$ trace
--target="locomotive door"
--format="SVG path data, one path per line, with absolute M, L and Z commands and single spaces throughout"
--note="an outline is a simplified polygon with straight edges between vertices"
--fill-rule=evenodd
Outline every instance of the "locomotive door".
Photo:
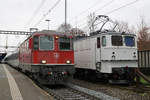
M 97 37 L 96 40 L 95 55 L 95 58 L 96 62 L 95 60 L 96 70 L 99 71 L 101 70 L 101 64 L 100 59 L 101 61 L 100 56 L 101 58 L 101 54 L 100 51 L 101 53 L 101 48 L 100 37 Z

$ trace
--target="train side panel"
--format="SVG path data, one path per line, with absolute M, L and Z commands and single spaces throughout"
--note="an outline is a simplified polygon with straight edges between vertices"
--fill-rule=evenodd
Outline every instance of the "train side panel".
M 31 49 L 32 46 L 31 41 L 32 43 L 32 38 L 27 39 L 20 47 L 19 50 L 19 66 L 17 66 L 21 69 L 23 69 L 21 70 L 25 72 L 27 69 L 27 71 L 31 71 L 31 67 L 32 59 L 31 60 L 32 56 L 32 47 Z
M 89 69 L 94 69 L 92 70 L 96 69 L 95 65 L 96 59 L 96 55 L 95 51 L 96 41 L 95 43 L 96 39 L 97 38 L 87 38 L 87 39 L 76 41 L 74 42 L 75 54 L 75 62 L 76 66 L 74 67 L 78 68 Z
M 150 51 L 148 50 L 144 51 L 138 51 L 138 66 L 143 73 L 147 75 L 150 75 Z

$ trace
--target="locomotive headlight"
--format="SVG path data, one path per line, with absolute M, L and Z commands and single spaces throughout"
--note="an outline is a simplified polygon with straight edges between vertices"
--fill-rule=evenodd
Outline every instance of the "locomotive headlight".
M 96 65 L 96 70 L 99 71 L 101 70 L 101 62 L 97 62 Z
M 42 60 L 41 62 L 42 64 L 46 64 L 46 60 Z
M 60 37 L 57 36 L 54 38 L 58 39 Z
M 67 60 L 66 63 L 69 64 L 72 62 L 69 60 Z

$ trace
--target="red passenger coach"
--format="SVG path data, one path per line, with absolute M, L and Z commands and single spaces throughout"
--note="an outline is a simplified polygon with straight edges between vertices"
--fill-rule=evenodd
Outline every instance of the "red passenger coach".
M 19 63 L 20 61 L 19 68 L 23 70 L 22 71 L 30 74 L 41 83 L 44 84 L 62 84 L 66 82 L 73 76 L 74 72 L 74 58 L 73 43 L 72 36 L 61 34 L 63 33 L 60 33 L 52 31 L 42 31 L 40 32 L 36 32 L 34 33 L 27 39 L 21 44 L 19 51 Z

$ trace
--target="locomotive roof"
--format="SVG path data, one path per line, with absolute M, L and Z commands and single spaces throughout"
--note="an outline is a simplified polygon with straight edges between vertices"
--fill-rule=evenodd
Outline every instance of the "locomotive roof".
M 33 35 L 45 34 L 54 35 L 60 35 L 65 36 L 63 35 L 68 36 L 73 36 L 71 34 L 67 33 L 66 34 L 61 32 L 59 32 L 52 30 L 44 30 L 42 31 L 34 32 Z
M 101 35 L 123 35 L 136 36 L 135 34 L 131 34 L 123 32 L 121 32 L 109 31 L 97 32 L 99 31 L 91 33 L 90 32 L 90 36 L 84 36 L 86 35 L 80 36 L 75 37 L 75 40 L 80 40 L 92 37 L 95 37 Z
M 137 36 L 135 34 L 131 34 L 123 32 L 109 32 L 105 33 L 101 33 L 104 35 L 104 34 L 109 35 L 126 35 Z
M 22 43 L 30 38 L 35 35 L 40 35 L 44 34 L 53 35 L 66 36 L 73 36 L 71 34 L 67 33 L 67 34 L 60 32 L 58 32 L 54 30 L 43 30 L 41 31 L 33 32 L 33 34 L 32 34 L 25 40 L 21 43 L 22 45 Z

